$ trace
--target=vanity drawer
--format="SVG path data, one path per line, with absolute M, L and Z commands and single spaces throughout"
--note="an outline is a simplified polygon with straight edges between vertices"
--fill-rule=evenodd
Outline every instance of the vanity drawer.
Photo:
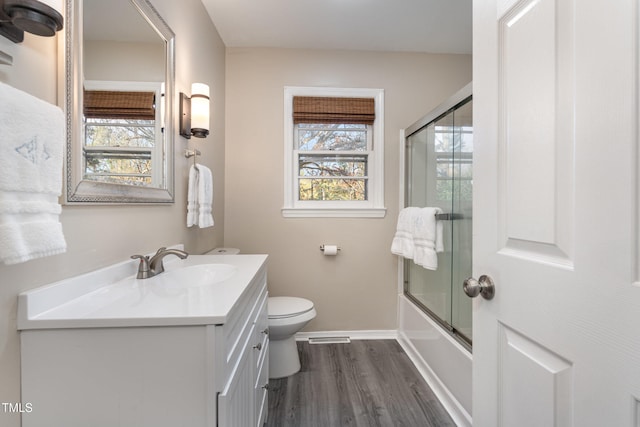
M 255 413 L 257 422 L 256 426 L 260 427 L 264 424 L 267 415 L 268 381 L 269 340 L 268 329 L 268 294 L 265 294 L 255 319 L 254 341 L 261 344 L 261 350 L 255 354 L 255 371 L 256 373 L 254 387 L 254 396 Z
M 255 346 L 259 346 L 260 351 L 256 353 L 257 357 L 255 359 L 256 366 L 258 366 L 262 363 L 265 356 L 268 352 L 267 350 L 268 342 L 268 308 L 267 303 L 268 299 L 268 295 L 266 292 L 262 297 L 257 310 L 254 321 L 255 325 L 253 341 Z
M 266 420 L 268 408 L 268 388 L 269 380 L 268 376 L 269 356 L 269 342 L 266 338 L 266 346 L 262 348 L 264 351 L 258 363 L 256 381 L 254 388 L 255 398 L 255 407 L 257 423 L 258 427 L 262 426 Z
M 228 319 L 227 323 L 216 328 L 221 345 L 223 358 L 220 362 L 221 367 L 227 368 L 234 365 L 240 356 L 246 342 L 249 340 L 253 341 L 251 334 L 260 305 L 266 293 L 266 274 L 264 271 L 256 278 L 256 282 L 251 288 L 245 297 L 240 300 L 238 304 L 240 308 Z

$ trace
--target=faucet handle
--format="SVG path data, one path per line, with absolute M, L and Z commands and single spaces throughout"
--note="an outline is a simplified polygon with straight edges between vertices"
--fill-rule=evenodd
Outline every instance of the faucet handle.
M 132 255 L 131 258 L 134 259 L 140 259 L 140 263 L 138 268 L 138 272 L 136 278 L 139 279 L 145 279 L 150 277 L 149 257 L 142 255 Z

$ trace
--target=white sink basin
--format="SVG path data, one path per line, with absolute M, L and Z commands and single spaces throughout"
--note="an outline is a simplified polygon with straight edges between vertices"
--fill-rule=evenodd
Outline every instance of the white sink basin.
M 237 271 L 237 267 L 231 264 L 218 263 L 214 264 L 204 264 L 185 266 L 166 271 L 149 279 L 132 279 L 138 283 L 143 280 L 149 285 L 165 286 L 175 288 L 180 288 L 208 286 L 225 281 L 232 277 Z
M 165 259 L 165 271 L 149 279 L 136 279 L 138 261 L 130 260 L 105 268 L 28 291 L 19 295 L 18 314 L 18 329 L 69 328 L 143 326 L 224 324 L 230 311 L 241 298 L 251 283 L 266 274 L 266 255 L 190 255 L 185 261 L 172 256 Z

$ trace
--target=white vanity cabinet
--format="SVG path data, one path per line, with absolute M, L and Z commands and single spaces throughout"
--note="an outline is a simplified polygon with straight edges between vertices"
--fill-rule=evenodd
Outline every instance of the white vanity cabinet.
M 246 255 L 255 258 L 235 261 L 229 256 L 213 256 L 215 262 L 236 263 L 241 280 L 228 286 L 235 294 L 221 312 L 209 312 L 202 308 L 211 298 L 211 306 L 222 304 L 201 287 L 189 288 L 185 293 L 178 288 L 135 289 L 133 295 L 112 297 L 114 290 L 106 286 L 54 307 L 39 307 L 39 298 L 43 297 L 52 285 L 42 288 L 45 294 L 26 293 L 20 296 L 18 325 L 21 330 L 22 384 L 22 402 L 31 404 L 32 412 L 22 414 L 22 427 L 70 427 L 177 427 L 234 427 L 263 426 L 267 413 L 268 347 L 266 256 Z M 153 306 L 141 302 L 148 292 L 160 292 L 165 298 L 177 297 L 177 305 L 199 307 L 191 317 L 177 316 L 175 311 L 153 313 Z M 149 313 L 136 317 L 118 316 L 127 310 L 112 304 L 125 300 L 128 306 L 139 304 Z M 210 260 L 189 258 L 191 263 Z M 100 303 L 108 300 L 113 307 L 106 307 Z M 252 267 L 253 271 L 242 271 L 243 267 Z
M 265 292 L 256 304 L 256 308 L 250 317 L 252 324 L 247 328 L 247 338 L 240 350 L 237 357 L 228 354 L 231 362 L 226 370 L 229 376 L 222 391 L 218 396 L 219 420 L 221 426 L 262 426 L 266 420 L 268 371 L 268 342 L 267 307 L 267 296 Z

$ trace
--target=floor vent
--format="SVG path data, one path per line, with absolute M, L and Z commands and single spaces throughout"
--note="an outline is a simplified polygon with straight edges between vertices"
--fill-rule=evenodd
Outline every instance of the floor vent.
M 351 342 L 350 338 L 347 336 L 340 336 L 336 337 L 312 337 L 308 338 L 309 344 L 347 344 Z

